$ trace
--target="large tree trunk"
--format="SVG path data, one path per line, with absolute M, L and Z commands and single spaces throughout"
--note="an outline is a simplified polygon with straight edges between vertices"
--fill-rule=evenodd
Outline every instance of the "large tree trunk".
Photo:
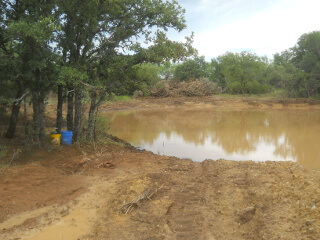
M 92 91 L 91 96 L 91 102 L 89 112 L 88 122 L 86 138 L 88 141 L 92 141 L 94 138 L 95 123 L 96 107 L 97 109 L 96 103 L 97 93 L 94 91 Z
M 61 133 L 62 125 L 63 118 L 62 115 L 63 99 L 63 87 L 62 85 L 58 85 L 58 95 L 57 112 L 56 127 L 59 133 L 60 131 Z
M 68 104 L 67 109 L 67 129 L 71 131 L 73 130 L 73 124 L 74 118 L 73 120 L 74 113 L 73 115 L 74 107 L 74 90 L 72 86 L 68 86 L 67 89 L 68 92 L 67 93 Z
M 45 138 L 45 94 L 40 92 L 34 92 L 32 93 L 33 111 L 33 138 L 35 142 L 40 143 L 40 145 L 43 145 Z
M 74 125 L 74 129 L 73 138 L 75 142 L 79 141 L 81 136 L 82 124 L 82 103 L 83 93 L 81 88 L 77 88 L 75 92 L 75 114 Z
M 97 115 L 98 108 L 104 100 L 106 95 L 106 92 L 101 92 L 98 94 L 94 89 L 91 93 L 91 102 L 89 112 L 88 122 L 86 139 L 89 141 L 90 141 L 94 140 L 95 134 L 96 115 Z
M 21 104 L 22 100 L 23 92 L 24 91 L 22 85 L 20 84 L 19 83 L 18 88 L 16 95 L 16 98 L 12 106 L 12 109 L 10 121 L 8 129 L 5 135 L 6 138 L 12 139 L 14 136 L 16 129 Z

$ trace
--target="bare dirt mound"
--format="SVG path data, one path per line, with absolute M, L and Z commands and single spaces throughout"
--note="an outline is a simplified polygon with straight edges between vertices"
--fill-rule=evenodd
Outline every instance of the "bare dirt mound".
M 1 183 L 6 185 L 1 197 L 2 209 L 15 209 L 15 215 L 2 215 L 0 239 L 28 239 L 32 240 L 47 239 L 66 239 L 70 240 L 85 239 L 99 240 L 106 239 L 216 239 L 320 239 L 320 202 L 319 193 L 320 175 L 295 163 L 283 162 L 269 162 L 263 163 L 224 161 L 207 161 L 200 163 L 155 155 L 149 152 L 109 146 L 108 153 L 97 152 L 89 157 L 93 160 L 84 164 L 78 174 L 68 174 L 53 170 L 51 165 L 47 166 L 32 163 L 22 166 L 20 171 L 16 170 L 1 179 Z M 77 197 L 86 186 L 91 186 L 83 196 Z M 114 164 L 112 169 L 103 164 L 110 161 Z M 79 162 L 83 161 L 78 157 Z
M 317 187 L 320 182 L 319 176 L 313 174 L 292 163 L 269 163 L 259 164 L 251 162 L 207 161 L 203 163 L 195 163 L 169 159 L 162 162 L 164 169 L 130 177 L 118 183 L 113 190 L 108 190 L 113 196 L 111 200 L 102 206 L 93 231 L 88 239 L 215 239 L 319 239 L 319 200 Z M 129 203 L 133 203 L 149 189 L 151 190 L 150 199 L 146 198 L 129 208 Z

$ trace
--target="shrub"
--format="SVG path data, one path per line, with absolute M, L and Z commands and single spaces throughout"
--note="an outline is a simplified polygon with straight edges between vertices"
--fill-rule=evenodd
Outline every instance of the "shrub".
M 241 86 L 240 82 L 236 81 L 235 81 L 231 83 L 228 88 L 229 88 L 229 92 L 232 94 L 240 94 L 241 92 Z
M 270 92 L 272 88 L 270 86 L 263 84 L 260 83 L 256 81 L 252 81 L 247 83 L 244 87 L 242 93 L 242 90 L 240 82 L 236 81 L 233 81 L 228 87 L 228 91 L 232 94 L 243 94 L 241 93 L 250 94 L 260 94 Z

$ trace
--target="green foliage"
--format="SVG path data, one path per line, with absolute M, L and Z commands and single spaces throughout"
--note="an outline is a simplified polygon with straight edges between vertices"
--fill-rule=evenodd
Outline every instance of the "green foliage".
M 292 56 L 293 54 L 292 63 L 297 67 L 303 71 L 299 74 L 299 82 L 297 83 L 300 95 L 308 97 L 319 94 L 320 92 L 320 35 L 320 31 L 315 31 L 302 35 L 299 39 L 296 45 L 292 50 Z
M 34 130 L 37 125 L 39 140 L 44 134 L 44 102 L 48 93 L 58 85 L 61 94 L 61 86 L 68 87 L 68 90 L 74 90 L 78 108 L 81 103 L 80 99 L 85 92 L 90 91 L 91 101 L 91 111 L 95 111 L 104 98 L 112 93 L 119 94 L 128 94 L 137 89 L 145 90 L 148 86 L 159 80 L 157 67 L 146 62 L 158 63 L 171 60 L 176 61 L 181 60 L 195 52 L 191 45 L 193 40 L 193 36 L 187 37 L 185 42 L 170 41 L 166 34 L 169 29 L 180 31 L 186 28 L 184 16 L 185 10 L 174 0 L 140 0 L 136 1 L 126 0 L 115 1 L 69 0 L 49 1 L 0 1 L 0 103 L 1 107 L 5 106 L 26 93 L 31 93 L 32 97 L 34 114 Z M 79 129 L 79 124 L 81 120 L 80 111 L 76 111 L 75 122 L 75 129 Z
M 261 94 L 270 92 L 276 89 L 284 89 L 289 97 L 307 97 L 318 96 L 320 92 L 320 30 L 302 35 L 299 39 L 295 47 L 280 53 L 276 53 L 271 64 L 266 57 L 259 57 L 255 54 L 246 52 L 236 53 L 232 53 L 228 52 L 223 55 L 211 60 L 211 63 L 206 63 L 204 59 L 198 58 L 190 59 L 174 67 L 174 76 L 181 80 L 186 80 L 193 77 L 204 76 L 215 82 L 226 91 L 233 94 Z M 162 67 L 170 74 L 170 64 L 169 67 Z
M 159 67 L 154 64 L 150 63 L 143 63 L 145 64 L 137 65 L 135 66 L 136 74 L 135 74 L 137 79 L 141 80 L 142 82 L 147 84 L 148 85 L 152 85 L 159 81 L 160 81 L 159 71 Z
M 5 157 L 7 156 L 7 152 L 8 152 L 7 146 L 3 145 L 0 145 L 0 161 Z
M 52 0 L 45 3 L 39 3 L 35 1 L 26 1 L 22 3 L 18 1 L 14 2 L 6 7 L 4 10 L 5 19 L 4 38 L 2 38 L 1 46 L 3 46 L 0 51 L 5 58 L 6 67 L 12 70 L 13 75 L 9 71 L 5 73 L 13 84 L 23 85 L 25 89 L 36 90 L 34 89 L 48 90 L 52 84 L 54 71 L 53 61 L 56 60 L 51 48 L 48 43 L 53 40 L 54 32 L 58 30 L 58 26 L 54 21 L 53 9 L 54 5 Z
M 205 78 L 209 77 L 209 65 L 205 60 L 204 56 L 200 57 L 194 57 L 193 59 L 189 59 L 180 64 L 175 67 L 174 76 L 176 78 L 180 80 L 181 81 L 186 81 L 193 78 L 197 79 L 200 78 Z
M 267 78 L 270 85 L 275 87 L 276 88 L 280 89 L 284 89 L 287 91 L 287 95 L 290 97 L 299 97 L 298 91 L 300 78 L 299 77 L 301 74 L 301 70 L 297 68 L 291 63 L 282 59 L 281 60 L 281 55 L 279 55 L 274 57 L 278 59 L 274 63 L 268 66 Z
M 63 85 L 72 84 L 76 86 L 81 84 L 81 82 L 87 82 L 88 78 L 88 76 L 86 72 L 85 71 L 81 71 L 79 68 L 75 68 L 70 66 L 64 66 L 60 68 L 57 84 Z
M 315 31 L 310 33 L 304 34 L 300 37 L 295 47 L 285 51 L 280 54 L 275 54 L 273 63 L 269 68 L 269 72 L 268 76 L 271 84 L 276 87 L 285 89 L 287 92 L 289 97 L 311 97 L 320 93 L 320 51 L 319 53 L 320 45 L 320 31 Z
M 174 76 L 175 69 L 177 65 L 172 64 L 170 61 L 166 61 L 166 62 L 159 66 L 159 74 L 161 79 L 166 80 L 173 78 Z
M 132 80 L 131 83 L 132 83 L 130 88 L 128 92 L 128 94 L 132 95 L 132 93 L 136 90 L 141 90 L 144 94 L 148 94 L 148 89 L 159 81 L 161 80 L 159 74 L 159 68 L 157 65 L 150 63 L 142 63 L 144 64 L 140 64 L 133 66 L 133 71 L 131 76 Z
M 216 67 L 220 71 L 216 74 L 218 75 L 220 84 L 225 84 L 225 86 L 230 93 L 237 94 L 241 93 L 242 94 L 253 94 L 264 93 L 270 91 L 270 87 L 268 87 L 265 75 L 267 68 L 267 64 L 260 58 L 254 54 L 246 52 L 236 53 L 228 53 L 218 57 L 216 60 L 212 61 L 212 65 Z
M 17 38 L 30 38 L 34 39 L 37 43 L 44 43 L 51 39 L 52 37 L 52 33 L 58 29 L 58 26 L 54 23 L 52 18 L 51 16 L 47 17 L 44 17 L 40 16 L 37 20 L 36 22 L 32 22 L 24 20 L 16 21 L 10 23 L 8 27 L 8 33 L 14 37 Z
M 110 119 L 105 117 L 98 114 L 95 120 L 95 139 L 96 140 L 103 138 L 108 138 L 108 131 L 110 127 L 111 123 Z
M 226 84 L 224 75 L 223 75 L 221 66 L 218 60 L 216 59 L 212 59 L 209 68 L 209 79 L 212 81 L 216 82 L 218 85 L 224 89 L 226 88 Z

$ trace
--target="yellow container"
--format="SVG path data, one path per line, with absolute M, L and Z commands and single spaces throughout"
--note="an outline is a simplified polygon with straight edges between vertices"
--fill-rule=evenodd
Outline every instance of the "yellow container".
M 52 145 L 59 146 L 60 146 L 61 142 L 61 134 L 50 134 L 50 137 Z

